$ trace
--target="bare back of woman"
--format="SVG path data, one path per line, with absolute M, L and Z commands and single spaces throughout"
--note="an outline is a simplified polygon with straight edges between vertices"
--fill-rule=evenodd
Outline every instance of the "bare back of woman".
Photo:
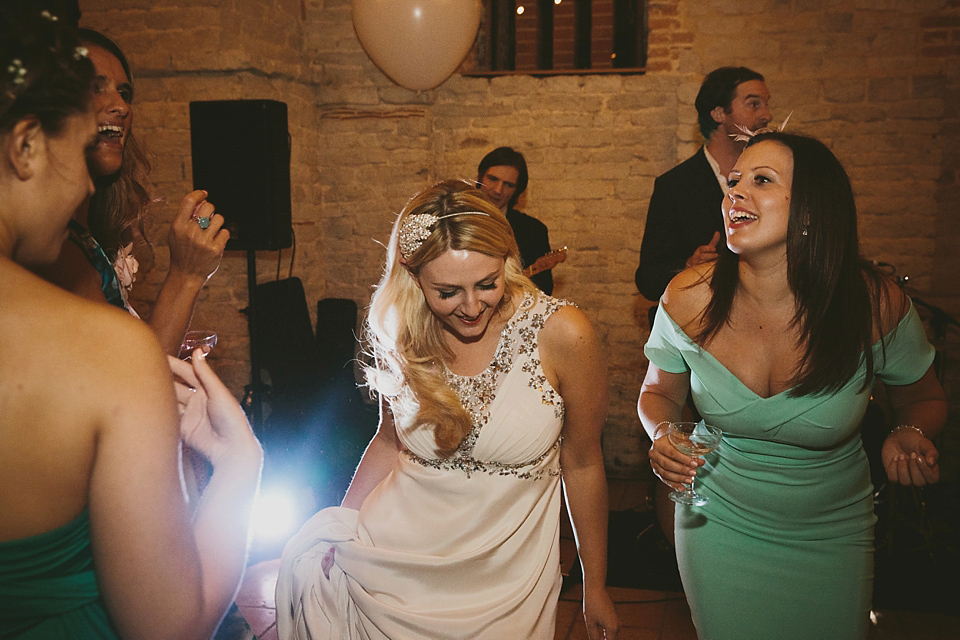
M 194 352 L 193 362 L 166 361 L 150 328 L 121 311 L 79 298 L 41 280 L 26 269 L 54 261 L 67 234 L 67 223 L 79 204 L 93 192 L 86 154 L 96 136 L 97 124 L 89 105 L 93 68 L 75 35 L 50 13 L 3 5 L 0 9 L 0 220 L 0 599 L 0 629 L 16 638 L 194 638 L 211 636 L 235 593 L 244 567 L 250 511 L 259 481 L 262 452 L 238 404 L 208 366 L 202 352 Z M 179 474 L 179 438 L 211 461 L 214 474 L 191 522 Z M 181 382 L 175 388 L 171 368 Z

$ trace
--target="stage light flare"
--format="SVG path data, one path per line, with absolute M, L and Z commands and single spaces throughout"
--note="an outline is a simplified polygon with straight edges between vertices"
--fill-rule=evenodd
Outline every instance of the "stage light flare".
M 279 540 L 291 537 L 295 532 L 297 524 L 296 517 L 298 512 L 297 501 L 289 490 L 282 488 L 272 488 L 267 490 L 263 490 L 254 504 L 252 515 L 252 527 L 255 539 L 266 542 Z

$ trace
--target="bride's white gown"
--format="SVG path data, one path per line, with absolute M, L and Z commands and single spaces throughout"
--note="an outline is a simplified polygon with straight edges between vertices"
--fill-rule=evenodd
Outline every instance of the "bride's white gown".
M 284 550 L 277 590 L 278 633 L 282 639 L 497 639 L 553 638 L 560 583 L 559 543 L 560 487 L 559 449 L 563 414 L 563 400 L 545 379 L 540 364 L 537 336 L 546 319 L 565 302 L 529 293 L 503 330 L 493 362 L 480 376 L 471 377 L 447 376 L 474 420 L 475 428 L 452 458 L 437 457 L 432 430 L 410 428 L 411 415 L 394 406 L 398 436 L 406 449 L 389 475 L 369 495 L 359 511 L 336 507 L 318 512 Z

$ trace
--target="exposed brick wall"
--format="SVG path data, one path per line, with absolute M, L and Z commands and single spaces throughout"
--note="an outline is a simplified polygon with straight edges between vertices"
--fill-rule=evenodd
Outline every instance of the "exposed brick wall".
M 960 16 L 954 11 L 945 10 L 923 18 L 920 23 L 921 29 L 922 55 L 934 58 L 948 58 L 960 55 Z
M 288 102 L 293 143 L 293 213 L 297 244 L 294 274 L 304 279 L 310 305 L 323 296 L 350 297 L 364 307 L 381 272 L 384 242 L 394 216 L 411 194 L 437 180 L 453 176 L 472 178 L 480 158 L 495 145 L 510 144 L 525 152 L 532 180 L 520 207 L 548 224 L 553 245 L 568 245 L 571 257 L 555 271 L 556 294 L 576 301 L 594 321 L 609 352 L 612 406 L 604 440 L 608 467 L 613 474 L 629 474 L 641 469 L 646 449 L 634 411 L 645 364 L 641 348 L 647 334 L 644 310 L 632 283 L 653 178 L 692 153 L 700 143 L 692 103 L 703 75 L 717 66 L 742 63 L 766 74 L 776 123 L 794 112 L 788 129 L 817 135 L 830 144 L 851 173 L 862 213 L 863 247 L 868 256 L 896 264 L 928 300 L 960 312 L 960 228 L 958 179 L 960 80 L 957 2 L 945 0 L 718 0 L 710 3 L 651 0 L 649 62 L 647 75 L 473 78 L 456 75 L 435 90 L 416 93 L 392 84 L 365 55 L 352 29 L 349 0 L 250 0 L 226 2 L 192 0 L 82 0 L 83 22 L 113 35 L 127 51 L 138 77 L 137 131 L 156 156 L 153 191 L 167 200 L 154 213 L 157 265 L 138 294 L 144 301 L 153 296 L 166 259 L 162 236 L 175 204 L 190 186 L 188 102 L 195 99 L 270 98 Z M 205 291 L 193 326 L 215 328 L 222 338 L 212 360 L 237 394 L 249 380 L 245 321 L 237 311 L 246 304 L 245 255 L 229 255 Z M 261 280 L 276 276 L 276 253 L 257 254 Z M 284 251 L 284 275 L 291 252 Z
M 613 0 L 596 0 L 592 2 L 591 11 L 591 68 L 597 69 L 612 68 L 613 62 L 611 55 L 613 48 Z
M 539 7 L 537 2 L 530 2 L 523 5 L 524 11 L 515 17 L 516 69 L 538 69 L 538 59 L 537 54 L 538 40 Z

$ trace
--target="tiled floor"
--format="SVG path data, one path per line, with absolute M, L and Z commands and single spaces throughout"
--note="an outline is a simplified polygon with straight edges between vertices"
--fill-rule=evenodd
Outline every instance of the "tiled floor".
M 236 600 L 236 604 L 245 617 L 253 632 L 259 640 L 278 640 L 275 622 L 275 590 L 280 562 L 278 558 L 268 561 L 262 562 L 248 568 Z
M 620 588 L 612 588 L 611 593 L 621 619 L 620 640 L 697 640 L 683 593 L 678 592 Z M 271 560 L 249 567 L 236 602 L 259 640 L 278 640 L 275 623 L 274 592 L 280 560 Z M 960 635 L 960 617 L 892 610 L 876 611 L 876 622 L 870 630 L 869 640 L 956 640 Z M 561 594 L 555 640 L 585 640 L 587 636 L 581 613 L 580 600 L 583 592 L 578 584 Z M 647 486 L 641 482 L 612 480 L 610 484 L 610 502 L 612 510 L 647 509 Z M 561 534 L 561 559 L 564 571 L 568 571 L 575 561 L 575 549 L 569 527 L 565 522 Z M 948 576 L 951 581 L 957 576 Z

